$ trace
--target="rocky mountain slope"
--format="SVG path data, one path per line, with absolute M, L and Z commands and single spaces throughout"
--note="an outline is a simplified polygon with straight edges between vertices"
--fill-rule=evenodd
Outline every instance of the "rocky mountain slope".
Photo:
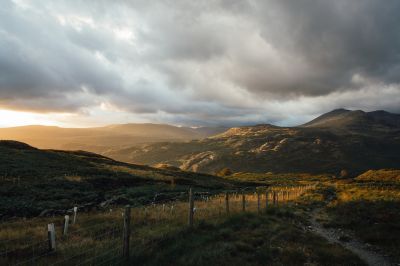
M 337 175 L 343 170 L 351 175 L 359 173 L 369 169 L 388 168 L 400 168 L 400 115 L 388 113 L 383 111 L 368 112 L 339 109 L 323 115 L 303 125 L 296 127 L 279 127 L 271 125 L 261 125 L 232 128 L 221 134 L 204 139 L 182 143 L 166 142 L 137 146 L 112 152 L 106 155 L 122 160 L 146 164 L 166 163 L 190 171 L 214 173 L 222 168 L 227 167 L 236 172 L 292 172 L 329 173 Z

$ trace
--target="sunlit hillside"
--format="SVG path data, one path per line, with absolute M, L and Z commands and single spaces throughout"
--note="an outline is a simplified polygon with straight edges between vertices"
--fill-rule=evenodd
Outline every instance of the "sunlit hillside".
M 270 172 L 327 173 L 337 176 L 355 176 L 369 169 L 396 168 L 400 166 L 400 115 L 381 111 L 374 112 L 352 111 L 340 109 L 325 114 L 307 124 L 295 127 L 281 127 L 270 125 L 260 125 L 232 128 L 218 135 L 202 140 L 196 140 L 184 143 L 168 142 L 138 145 L 124 149 L 108 151 L 106 155 L 120 160 L 148 164 L 166 163 L 185 170 L 201 172 L 215 173 L 224 168 L 228 168 L 234 172 Z
M 200 139 L 223 132 L 225 127 L 200 127 L 196 128 L 184 127 L 180 127 L 158 124 L 120 124 L 102 127 L 92 128 L 65 128 L 49 126 L 28 126 L 8 128 L 0 128 L 0 139 L 21 141 L 37 147 L 49 149 L 84 150 L 95 152 L 104 152 L 106 151 L 142 143 L 150 143 L 162 141 L 188 141 L 194 139 Z
M 77 0 L 0 0 L 0 266 L 367 266 L 400 266 L 400 0 L 155 0 L 99 1 Z

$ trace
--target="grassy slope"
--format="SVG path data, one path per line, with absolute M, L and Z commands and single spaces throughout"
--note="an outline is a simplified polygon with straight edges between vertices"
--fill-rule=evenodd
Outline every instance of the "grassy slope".
M 193 231 L 183 230 L 165 235 L 135 249 L 133 253 L 132 262 L 139 263 L 143 265 L 303 265 L 307 263 L 311 265 L 364 265 L 357 257 L 340 247 L 329 243 L 322 239 L 304 230 L 301 217 L 297 217 L 289 210 L 272 208 L 265 214 L 260 215 L 252 214 L 238 214 L 226 220 L 215 222 L 202 222 Z
M 329 197 L 337 198 L 326 207 L 330 220 L 326 221 L 326 226 L 342 227 L 353 230 L 359 238 L 376 245 L 395 256 L 399 256 L 397 249 L 400 232 L 399 225 L 399 215 L 400 184 L 394 182 L 399 171 L 389 171 L 369 172 L 352 181 L 333 181 L 338 183 L 337 189 L 333 189 L 333 182 L 325 176 L 300 175 L 244 174 L 235 175 L 228 181 L 211 176 L 184 172 L 163 170 L 117 162 L 101 156 L 83 152 L 70 152 L 39 150 L 15 142 L 0 142 L 0 171 L 3 175 L 0 188 L 1 200 L 0 204 L 1 212 L 9 216 L 16 215 L 34 215 L 45 208 L 62 209 L 69 208 L 76 203 L 93 202 L 97 203 L 116 196 L 118 204 L 149 202 L 155 191 L 178 195 L 180 191 L 186 191 L 189 185 L 211 191 L 231 187 L 234 181 L 242 181 L 269 184 L 288 184 L 320 181 L 322 189 L 294 208 L 283 210 L 270 210 L 267 215 L 258 216 L 250 214 L 238 215 L 228 219 L 218 219 L 197 224 L 195 230 L 191 232 L 169 224 L 162 224 L 159 229 L 153 224 L 138 230 L 135 234 L 143 233 L 149 241 L 138 238 L 140 245 L 132 252 L 134 260 L 147 265 L 170 265 L 173 259 L 174 265 L 211 265 L 210 260 L 220 265 L 299 265 L 309 262 L 318 265 L 363 265 L 357 258 L 340 248 L 330 244 L 302 229 L 307 225 L 305 212 L 315 205 L 321 206 Z M 19 184 L 12 181 L 19 176 L 20 180 Z
M 353 181 L 347 184 L 339 184 L 335 190 L 336 196 L 336 200 L 331 203 L 327 210 L 331 220 L 327 222 L 327 226 L 339 227 L 352 230 L 361 239 L 367 243 L 380 247 L 388 253 L 396 258 L 400 261 L 400 253 L 398 248 L 400 245 L 400 183 L 398 178 L 400 170 L 380 170 L 376 171 L 369 171 L 358 177 Z
M 319 221 L 326 227 L 340 229 L 350 232 L 349 237 L 351 238 L 353 234 L 359 240 L 381 250 L 395 261 L 400 261 L 400 253 L 398 249 L 400 245 L 400 184 L 397 178 L 400 170 L 388 170 L 382 169 L 377 171 L 372 170 L 368 171 L 354 179 L 334 180 L 321 180 L 320 185 L 318 190 L 308 196 L 302 204 L 305 210 L 309 210 L 318 207 L 322 207 L 323 211 Z
M 315 175 L 303 173 L 302 174 L 294 173 L 287 173 L 283 174 L 275 173 L 237 173 L 226 177 L 226 179 L 235 181 L 244 182 L 257 182 L 258 184 L 271 185 L 298 185 L 308 183 L 312 183 L 316 182 L 327 181 L 332 178 L 328 175 Z
M 353 179 L 333 179 L 328 176 L 319 175 L 319 176 L 304 174 L 300 175 L 292 174 L 256 174 L 244 173 L 233 175 L 231 179 L 243 181 L 256 181 L 260 183 L 271 184 L 281 183 L 288 184 L 296 184 L 310 182 L 319 182 L 319 189 L 305 197 L 299 208 L 307 216 L 311 210 L 317 207 L 322 207 L 325 214 L 322 218 L 323 224 L 327 227 L 349 230 L 360 240 L 380 249 L 385 253 L 392 257 L 394 261 L 400 261 L 400 253 L 398 249 L 400 243 L 400 170 L 390 169 L 381 169 L 379 170 L 369 170 Z
M 149 167 L 118 162 L 111 159 L 87 152 L 70 152 L 50 150 L 38 150 L 20 142 L 0 141 L 0 192 L 2 196 L 0 200 L 0 213 L 4 216 L 26 216 L 37 215 L 45 209 L 56 210 L 64 210 L 78 204 L 87 204 L 95 206 L 104 201 L 112 199 L 113 204 L 124 204 L 147 203 L 154 198 L 155 193 L 167 193 L 171 196 L 176 196 L 182 191 L 186 191 L 190 185 L 205 190 L 215 190 L 232 187 L 232 183 L 217 177 L 202 174 L 153 168 Z
M 254 200 L 251 204 L 254 208 L 248 208 L 246 213 L 241 212 L 240 208 L 230 209 L 232 215 L 228 217 L 225 213 L 196 213 L 194 227 L 191 231 L 186 227 L 187 213 L 187 206 L 184 202 L 176 204 L 172 216 L 169 211 L 160 213 L 162 206 L 156 206 L 148 209 L 138 208 L 132 208 L 131 260 L 131 264 L 146 265 L 305 265 L 364 265 L 357 257 L 335 244 L 331 244 L 307 230 L 308 223 L 305 215 L 300 206 L 291 204 L 278 207 L 269 206 L 268 211 L 257 214 Z M 120 210 L 114 208 L 114 212 L 98 213 L 91 213 L 87 215 L 79 214 L 77 224 L 71 225 L 68 237 L 58 237 L 58 253 L 53 256 L 48 256 L 36 261 L 37 265 L 45 265 L 73 257 L 65 264 L 74 265 L 95 254 L 78 255 L 96 246 L 96 255 L 102 254 L 116 247 L 115 253 L 121 251 L 121 217 Z M 46 232 L 43 225 L 55 221 L 58 234 L 62 227 L 62 217 L 48 217 L 43 218 L 6 224 L 1 224 L 0 236 L 7 239 L 25 236 L 29 239 L 35 237 L 35 242 L 41 239 L 45 240 Z M 7 248 L 21 247 L 20 251 L 9 254 L 7 262 L 30 259 L 31 248 L 24 249 L 24 242 L 12 241 Z M 109 253 L 93 263 L 99 265 L 108 256 L 112 256 L 112 265 L 117 265 L 116 261 L 121 256 Z M 117 233 L 110 237 L 97 237 L 108 231 L 117 225 Z M 44 241 L 44 247 L 36 247 L 36 252 L 45 249 L 48 242 Z M 201 208 L 201 204 L 198 200 L 194 205 Z M 209 206 L 214 207 L 218 200 Z M 3 248 L 0 241 L 0 251 Z

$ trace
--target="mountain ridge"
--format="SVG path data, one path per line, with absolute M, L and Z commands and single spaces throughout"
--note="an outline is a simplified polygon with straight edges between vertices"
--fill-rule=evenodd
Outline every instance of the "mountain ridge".
M 354 111 L 339 109 L 320 116 L 306 124 L 295 127 L 280 127 L 267 124 L 232 128 L 220 134 L 205 139 L 191 141 L 184 143 L 168 142 L 140 145 L 128 148 L 122 151 L 114 151 L 106 154 L 111 157 L 126 161 L 148 164 L 164 163 L 186 170 L 210 173 L 214 173 L 226 166 L 235 172 L 304 172 L 337 174 L 344 170 L 353 174 L 357 174 L 369 169 L 390 168 L 397 168 L 400 164 L 400 124 L 398 120 L 400 115 L 380 111 L 372 112 Z
M 194 139 L 200 139 L 227 130 L 223 127 L 202 127 L 196 128 L 184 127 L 180 127 L 164 124 L 142 123 L 130 123 L 126 124 L 118 124 L 101 127 L 85 128 L 68 128 L 53 126 L 48 126 L 36 125 L 4 128 L 0 128 L 0 139 L 11 139 L 27 143 L 36 147 L 47 149 L 77 150 L 77 149 L 100 153 L 116 148 L 120 148 L 141 143 L 147 143 L 163 141 L 186 141 Z
M 336 109 L 332 111 L 324 114 L 298 127 L 333 128 L 345 130 L 357 130 L 364 129 L 366 125 L 378 130 L 385 130 L 400 129 L 400 114 L 391 113 L 386 111 L 380 110 L 368 112 L 365 112 L 361 110 L 356 110 Z
M 46 140 L 51 148 L 75 150 L 87 150 L 124 162 L 152 165 L 164 164 L 190 171 L 210 173 L 214 173 L 223 168 L 227 167 L 236 172 L 240 171 L 251 172 L 304 172 L 337 174 L 344 169 L 357 173 L 366 170 L 378 168 L 394 168 L 400 166 L 400 158 L 397 151 L 400 150 L 400 115 L 387 112 L 382 110 L 367 112 L 356 110 L 337 109 L 321 115 L 305 124 L 293 127 L 282 127 L 269 124 L 260 124 L 252 126 L 233 127 L 226 130 L 222 128 L 216 128 L 217 134 L 213 134 L 204 138 L 192 139 L 188 138 L 198 129 L 155 124 L 132 124 L 110 125 L 111 129 L 79 129 L 73 139 L 69 137 L 69 128 L 62 131 L 57 137 L 49 136 Z M 68 145 L 51 147 L 61 141 L 68 141 Z M 140 135 L 133 134 L 132 128 L 140 128 Z M 119 132 L 117 136 L 109 136 L 108 130 Z M 182 133 L 181 138 L 174 138 L 176 132 Z M 159 134 L 157 139 L 148 138 Z M 35 135 L 29 136 L 34 139 Z

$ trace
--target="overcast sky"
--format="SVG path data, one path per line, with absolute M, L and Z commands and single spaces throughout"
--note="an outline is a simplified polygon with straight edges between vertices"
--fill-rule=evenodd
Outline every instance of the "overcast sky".
M 118 1 L 45 1 L 3 0 L 0 6 L 0 113 L 3 126 L 12 125 L 17 116 L 22 121 L 69 126 L 86 126 L 115 123 L 134 122 L 170 123 L 180 125 L 235 125 L 261 123 L 270 123 L 282 125 L 294 125 L 336 108 L 362 109 L 367 111 L 381 109 L 400 113 L 400 0 L 290 0 L 213 0 L 195 1 L 181 0 L 150 1 L 146 0 Z M 8 123 L 2 118 L 14 114 Z M 19 116 L 13 111 L 22 111 Z

